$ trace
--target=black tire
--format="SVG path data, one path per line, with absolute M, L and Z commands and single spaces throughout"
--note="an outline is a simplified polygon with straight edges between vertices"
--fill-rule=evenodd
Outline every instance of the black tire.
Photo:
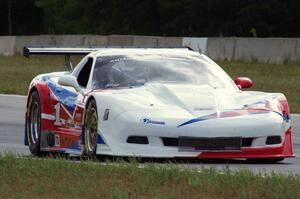
M 86 110 L 85 114 L 84 125 L 84 155 L 88 156 L 89 157 L 93 157 L 93 159 L 96 155 L 97 146 L 98 134 L 98 116 L 96 103 L 94 99 L 92 99 L 89 103 Z
M 251 158 L 246 160 L 250 163 L 257 163 L 255 164 L 264 163 L 270 164 L 273 163 L 277 163 L 284 160 L 284 158 L 268 158 L 264 159 L 254 158 L 253 159 Z
M 26 126 L 27 130 L 27 140 L 29 145 L 29 149 L 32 154 L 36 156 L 42 156 L 43 153 L 42 153 L 40 149 L 41 135 L 41 107 L 40 102 L 39 95 L 37 91 L 33 91 L 30 96 L 29 99 L 28 107 L 27 111 L 28 111 Z

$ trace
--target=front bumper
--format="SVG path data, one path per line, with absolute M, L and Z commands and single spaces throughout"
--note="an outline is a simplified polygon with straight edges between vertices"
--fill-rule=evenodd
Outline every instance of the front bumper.
M 284 141 L 281 146 L 275 147 L 253 148 L 242 148 L 241 151 L 237 152 L 203 152 L 198 155 L 197 158 L 210 159 L 223 159 L 244 158 L 284 158 L 295 157 L 295 154 L 293 153 L 292 136 L 292 131 L 290 127 L 286 132 Z
M 290 122 L 284 121 L 282 117 L 276 113 L 271 112 L 269 113 L 228 118 L 220 118 L 208 120 L 180 127 L 177 125 L 186 119 L 186 115 L 174 112 L 173 114 L 168 111 L 168 114 L 160 113 L 161 118 L 154 117 L 154 112 L 151 116 L 148 112 L 149 118 L 155 118 L 156 121 L 164 121 L 165 125 L 157 124 L 145 124 L 139 120 L 145 116 L 137 111 L 130 114 L 123 114 L 112 122 L 101 122 L 99 135 L 101 135 L 105 144 L 97 144 L 97 154 L 117 156 L 152 157 L 159 158 L 217 158 L 221 159 L 232 158 L 268 158 L 293 157 L 295 156 L 292 149 L 292 137 L 291 133 Z M 181 146 L 174 144 L 166 144 L 163 138 L 172 139 L 177 139 L 183 136 L 195 138 L 228 138 L 239 137 L 252 140 L 248 145 L 242 144 L 240 150 L 233 151 L 223 150 L 217 150 L 209 151 L 191 147 L 187 150 L 182 150 Z M 127 142 L 131 136 L 138 136 L 148 140 L 146 143 L 139 143 Z M 274 144 L 267 144 L 267 139 L 270 135 L 281 139 Z M 162 119 L 168 116 L 168 119 Z
M 108 145 L 104 144 L 97 144 L 97 154 L 105 155 L 118 156 L 127 156 L 142 157 L 165 158 L 173 158 L 206 159 L 249 159 L 253 158 L 257 159 L 280 158 L 288 158 L 295 157 L 295 154 L 293 153 L 292 136 L 292 131 L 290 127 L 284 134 L 284 138 L 282 143 L 272 146 L 273 145 L 262 147 L 242 147 L 240 151 L 190 151 L 182 151 L 177 147 L 168 147 L 164 146 L 156 147 L 158 146 L 153 147 L 148 145 L 134 144 L 122 144 L 117 152 L 112 150 Z

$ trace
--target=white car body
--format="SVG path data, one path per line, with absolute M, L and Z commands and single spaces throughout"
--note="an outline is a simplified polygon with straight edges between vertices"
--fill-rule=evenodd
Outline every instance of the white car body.
M 278 158 L 293 157 L 291 135 L 291 123 L 287 104 L 284 94 L 278 93 L 268 93 L 252 91 L 242 91 L 236 85 L 234 89 L 220 88 L 214 88 L 208 85 L 150 82 L 138 87 L 117 89 L 94 89 L 92 81 L 95 67 L 94 61 L 87 85 L 80 93 L 84 93 L 84 99 L 80 106 L 84 107 L 91 97 L 96 101 L 98 116 L 98 134 L 101 140 L 97 145 L 97 155 L 148 157 L 169 158 L 179 157 L 198 158 Z M 86 56 L 95 59 L 104 56 L 124 55 L 126 56 L 158 55 L 162 56 L 177 55 L 189 57 L 196 57 L 210 67 L 220 67 L 203 54 L 183 49 L 108 49 L 94 52 Z M 205 139 L 232 138 L 248 139 L 250 143 L 243 145 L 238 149 L 206 149 L 184 146 L 180 145 L 181 139 Z M 127 143 L 130 136 L 147 138 L 148 143 Z M 72 72 L 74 76 L 78 75 L 85 62 L 84 58 Z M 58 78 L 66 73 L 57 73 L 49 78 L 57 84 Z M 281 141 L 267 145 L 267 140 L 270 135 Z M 63 87 L 71 92 L 76 92 L 73 88 Z M 106 112 L 110 112 L 108 117 L 104 119 Z M 83 97 L 78 96 L 77 103 Z

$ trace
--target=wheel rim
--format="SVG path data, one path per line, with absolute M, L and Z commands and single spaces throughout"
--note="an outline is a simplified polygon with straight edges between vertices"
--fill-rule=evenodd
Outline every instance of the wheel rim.
M 97 142 L 97 136 L 98 122 L 97 113 L 95 109 L 93 107 L 89 112 L 87 120 L 87 146 L 89 151 L 91 152 L 95 151 L 96 146 Z
M 30 126 L 31 130 L 30 128 L 31 139 L 33 143 L 36 143 L 38 141 L 39 133 L 40 120 L 39 119 L 39 104 L 36 102 L 35 101 L 32 105 L 31 111 L 30 122 Z

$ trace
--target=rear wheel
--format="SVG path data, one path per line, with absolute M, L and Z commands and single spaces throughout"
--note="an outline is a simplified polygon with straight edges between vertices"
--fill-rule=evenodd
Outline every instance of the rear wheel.
M 96 104 L 95 100 L 91 100 L 89 104 L 88 105 L 85 116 L 84 129 L 84 149 L 85 155 L 89 156 L 90 157 L 94 157 L 96 154 L 97 147 L 98 133 L 98 117 Z
M 40 150 L 40 146 L 41 128 L 41 109 L 39 96 L 37 91 L 33 91 L 29 98 L 28 112 L 26 128 L 27 128 L 27 140 L 29 144 L 29 149 L 32 154 L 37 156 L 41 156 L 43 154 Z

